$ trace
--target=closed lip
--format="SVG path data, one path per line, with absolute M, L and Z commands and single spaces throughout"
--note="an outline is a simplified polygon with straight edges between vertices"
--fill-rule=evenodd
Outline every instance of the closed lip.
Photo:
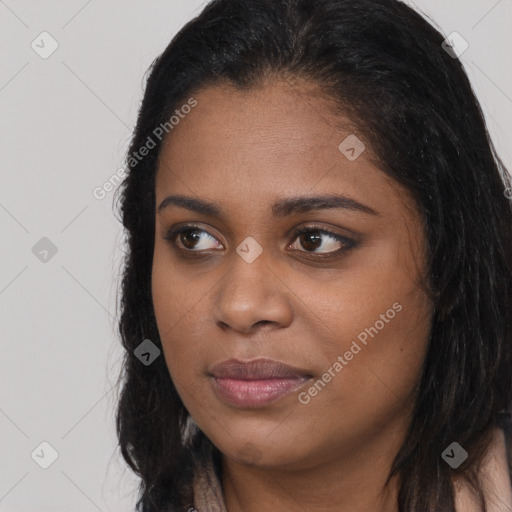
M 264 358 L 260 358 L 252 361 L 243 361 L 236 359 L 232 359 L 226 360 L 212 367 L 209 374 L 217 379 L 256 380 L 274 379 L 307 378 L 313 377 L 307 370 L 289 365 L 280 361 Z
M 237 408 L 252 409 L 263 407 L 275 402 L 301 388 L 312 376 L 307 370 L 289 365 L 280 361 L 269 359 L 262 358 L 250 361 L 242 361 L 235 359 L 229 359 L 212 367 L 209 373 L 214 391 L 219 398 L 226 403 Z

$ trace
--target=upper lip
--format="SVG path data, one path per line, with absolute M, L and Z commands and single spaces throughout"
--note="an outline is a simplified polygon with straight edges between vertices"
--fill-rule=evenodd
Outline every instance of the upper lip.
M 279 378 L 290 378 L 311 377 L 307 370 L 292 366 L 276 360 L 261 358 L 245 362 L 235 359 L 230 359 L 222 362 L 212 367 L 209 374 L 216 378 L 229 378 L 243 380 L 251 380 Z

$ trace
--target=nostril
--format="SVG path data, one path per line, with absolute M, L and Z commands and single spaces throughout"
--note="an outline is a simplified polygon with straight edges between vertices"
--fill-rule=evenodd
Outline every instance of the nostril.
M 258 322 L 254 325 L 260 325 L 258 324 L 264 325 L 273 323 L 270 321 L 265 321 L 263 320 Z

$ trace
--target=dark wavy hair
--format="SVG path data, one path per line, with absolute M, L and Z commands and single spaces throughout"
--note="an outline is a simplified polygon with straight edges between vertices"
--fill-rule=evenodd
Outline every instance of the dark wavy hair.
M 500 425 L 501 414 L 510 412 L 512 400 L 512 209 L 504 191 L 512 182 L 493 145 L 482 112 L 461 62 L 442 48 L 444 36 L 419 14 L 399 0 L 212 0 L 199 15 L 184 26 L 150 68 L 136 126 L 127 156 L 127 175 L 116 196 L 127 237 L 120 300 L 119 333 L 125 352 L 118 383 L 123 382 L 116 417 L 117 434 L 123 458 L 141 480 L 137 511 L 185 510 L 191 503 L 191 480 L 195 464 L 203 460 L 213 445 L 200 430 L 190 439 L 185 436 L 189 416 L 173 385 L 163 356 L 146 367 L 133 353 L 145 338 L 161 348 L 151 296 L 151 283 L 155 214 L 155 176 L 161 144 L 152 134 L 189 96 L 211 85 L 223 83 L 248 90 L 270 79 L 305 80 L 322 88 L 372 150 L 375 164 L 410 192 L 424 221 L 428 251 L 427 288 L 436 308 L 415 409 L 406 438 L 395 459 L 389 477 L 399 475 L 398 507 L 401 512 L 455 511 L 452 477 L 460 477 L 470 485 L 485 512 L 485 491 L 477 473 L 491 438 L 491 428 Z M 441 457 L 442 451 L 455 440 L 469 453 L 469 458 L 455 471 Z M 150 136 L 157 146 L 135 163 L 131 155 L 147 143 Z

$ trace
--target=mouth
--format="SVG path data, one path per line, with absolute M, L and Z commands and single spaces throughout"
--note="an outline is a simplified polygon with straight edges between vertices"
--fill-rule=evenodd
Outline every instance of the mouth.
M 312 375 L 306 370 L 288 365 L 279 361 L 268 359 L 261 359 L 245 362 L 235 359 L 231 359 L 214 366 L 209 373 L 214 391 L 219 398 L 230 405 L 241 408 L 255 408 L 262 407 L 278 400 L 301 388 L 307 382 L 312 379 Z

